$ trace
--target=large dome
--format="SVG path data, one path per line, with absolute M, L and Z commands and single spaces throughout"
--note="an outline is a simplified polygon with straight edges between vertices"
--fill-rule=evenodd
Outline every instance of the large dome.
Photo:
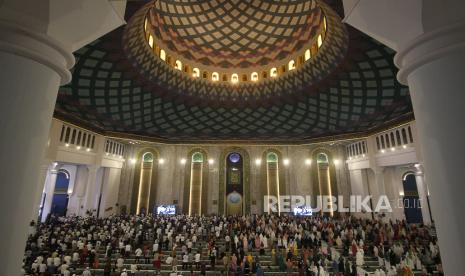
M 394 51 L 341 22 L 342 2 L 334 0 L 294 1 L 253 0 L 167 1 L 128 0 L 125 18 L 128 23 L 77 51 L 72 83 L 61 87 L 55 111 L 56 117 L 110 136 L 166 142 L 226 142 L 295 143 L 364 136 L 376 130 L 409 120 L 413 117 L 408 88 L 396 82 L 397 69 L 393 63 Z M 247 69 L 263 73 L 256 66 L 279 67 L 278 77 L 265 79 L 261 73 L 258 82 L 242 81 L 243 75 L 249 76 Z M 230 69 L 242 74 L 239 82 L 233 86 L 229 80 L 223 81 L 223 69 L 228 77 Z M 243 68 L 232 66 L 224 69 L 220 60 L 239 65 L 242 58 L 254 62 Z M 192 75 L 189 67 L 198 66 L 202 73 L 198 78 Z M 291 59 L 297 61 L 294 70 L 282 70 Z M 214 82 L 210 79 L 216 69 L 221 75 L 221 80 Z M 243 46 L 240 39 L 233 39 L 234 34 L 242 34 L 247 41 Z M 211 36 L 222 46 L 216 50 L 214 42 L 206 43 Z M 231 40 L 229 46 L 218 41 Z M 277 42 L 270 43 L 269 38 L 275 38 Z M 182 63 L 182 67 L 176 65 L 177 59 Z M 254 51 L 254 43 L 261 44 Z M 310 58 L 304 54 L 310 49 Z M 258 65 L 260 59 L 267 61 Z M 249 26 L 248 21 L 257 21 Z M 202 77 L 206 70 L 207 78 Z
M 300 0 L 269 1 L 259 0 L 205 0 L 201 1 L 191 0 L 178 1 L 166 0 L 155 1 L 147 16 L 149 27 L 156 37 L 156 41 L 173 54 L 200 66 L 216 67 L 227 69 L 257 67 L 275 63 L 288 58 L 306 46 L 311 44 L 322 30 L 324 23 L 324 13 L 316 1 Z

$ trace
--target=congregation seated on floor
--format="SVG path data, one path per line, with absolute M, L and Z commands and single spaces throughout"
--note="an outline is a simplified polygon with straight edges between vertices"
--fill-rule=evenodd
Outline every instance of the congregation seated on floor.
M 61 217 L 49 216 L 45 223 L 31 223 L 31 231 L 26 248 L 23 265 L 23 275 L 108 275 L 112 276 L 145 275 L 332 275 L 441 275 L 440 253 L 436 241 L 434 227 L 419 225 L 409 225 L 402 221 L 390 221 L 380 217 L 374 220 L 351 217 L 336 218 L 315 216 L 310 217 L 282 215 L 212 216 L 197 216 L 177 215 L 171 216 L 147 215 L 122 215 L 105 218 L 85 217 Z

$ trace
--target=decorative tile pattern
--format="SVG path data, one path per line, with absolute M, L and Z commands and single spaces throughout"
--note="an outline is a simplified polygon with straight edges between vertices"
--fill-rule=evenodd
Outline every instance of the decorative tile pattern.
M 397 70 L 393 62 L 394 51 L 351 28 L 345 38 L 333 35 L 328 39 L 339 39 L 341 44 L 346 43 L 349 48 L 341 53 L 328 47 L 322 47 L 323 55 L 305 66 L 274 81 L 266 81 L 255 84 L 246 84 L 235 87 L 212 84 L 206 81 L 192 79 L 163 63 L 156 63 L 152 57 L 146 56 L 141 47 L 128 57 L 127 47 L 138 47 L 132 39 L 121 41 L 125 28 L 120 28 L 75 52 L 77 61 L 70 84 L 60 89 L 55 112 L 56 117 L 102 132 L 111 132 L 120 135 L 132 134 L 175 142 L 191 141 L 196 142 L 232 140 L 289 142 L 338 135 L 362 133 L 413 117 L 408 88 L 399 84 L 396 79 Z M 334 60 L 343 55 L 342 60 Z

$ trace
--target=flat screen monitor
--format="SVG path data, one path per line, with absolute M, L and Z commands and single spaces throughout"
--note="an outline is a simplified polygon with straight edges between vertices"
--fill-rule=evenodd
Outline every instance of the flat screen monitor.
M 176 213 L 176 206 L 174 205 L 161 205 L 157 207 L 157 214 L 162 215 L 175 215 Z
M 302 206 L 298 207 L 295 207 L 294 210 L 294 215 L 303 216 L 312 216 L 312 210 L 310 206 Z

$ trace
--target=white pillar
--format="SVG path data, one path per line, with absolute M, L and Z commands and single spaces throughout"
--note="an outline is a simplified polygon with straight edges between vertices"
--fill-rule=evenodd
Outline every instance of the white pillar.
M 100 188 L 101 182 L 97 181 L 97 176 L 98 170 L 99 168 L 95 166 L 88 166 L 87 184 L 86 185 L 84 200 L 84 211 L 82 215 L 86 214 L 88 212 L 86 211 L 91 211 L 96 210 L 97 206 L 98 198 L 100 194 Z M 96 215 L 96 212 L 93 213 Z
M 421 137 L 425 171 L 428 177 L 428 181 L 431 194 L 431 202 L 434 218 L 437 228 L 439 244 L 446 275 L 461 275 L 465 269 L 465 236 L 463 232 L 465 228 L 465 221 L 463 214 L 465 207 L 465 172 L 463 168 L 465 161 L 464 147 L 465 135 L 465 117 L 464 113 L 465 95 L 465 20 L 424 34 L 414 40 L 396 55 L 396 62 L 401 68 L 398 76 L 401 81 L 409 84 L 418 132 Z
M 37 185 L 40 165 L 43 159 L 59 85 L 67 83 L 71 78 L 70 68 L 75 64 L 72 52 L 122 24 L 121 12 L 125 6 L 107 1 L 73 0 L 54 1 L 48 0 L 39 1 L 21 0 L 1 0 L 0 5 L 0 67 L 3 71 L 0 75 L 0 178 L 3 184 L 0 188 L 0 210 L 9 210 L 2 216 L 0 248 L 4 249 L 0 254 L 0 275 L 19 275 L 31 211 L 34 207 L 36 193 L 32 186 Z
M 26 33 L 23 37 L 19 30 L 2 24 L 0 26 L 0 65 L 2 69 L 0 76 L 0 127 L 1 131 L 0 140 L 0 178 L 3 184 L 0 188 L 0 210 L 4 210 L 0 232 L 1 239 L 0 248 L 4 248 L 0 254 L 1 265 L 0 266 L 0 275 L 18 275 L 21 264 L 31 211 L 34 207 L 36 193 L 32 187 L 37 184 L 39 177 L 39 169 L 43 158 L 57 93 L 60 82 L 63 78 L 69 78 L 69 73 L 63 64 L 66 58 L 73 59 L 70 55 L 65 57 L 60 51 L 56 50 L 57 45 L 50 41 L 37 40 L 37 34 L 33 35 L 22 29 Z M 27 40 L 32 48 L 19 46 L 15 40 Z
M 45 186 L 45 191 L 44 189 L 45 197 L 44 204 L 41 218 L 43 223 L 44 222 L 51 211 L 54 192 L 57 178 L 57 168 L 53 167 L 52 167 L 50 171 L 50 175 Z
M 39 180 L 35 186 L 33 187 L 34 191 L 34 204 L 32 209 L 31 210 L 30 221 L 34 220 L 35 221 L 37 222 L 40 206 L 42 203 L 42 198 L 44 189 L 44 185 L 48 179 L 49 177 L 50 162 L 46 161 L 46 162 L 42 163 L 40 169 L 40 173 Z
M 421 210 L 423 221 L 423 223 L 429 225 L 431 224 L 430 211 L 429 209 L 427 189 L 426 185 L 424 181 L 424 177 L 423 173 L 420 172 L 415 174 L 416 181 L 418 193 L 421 204 Z

